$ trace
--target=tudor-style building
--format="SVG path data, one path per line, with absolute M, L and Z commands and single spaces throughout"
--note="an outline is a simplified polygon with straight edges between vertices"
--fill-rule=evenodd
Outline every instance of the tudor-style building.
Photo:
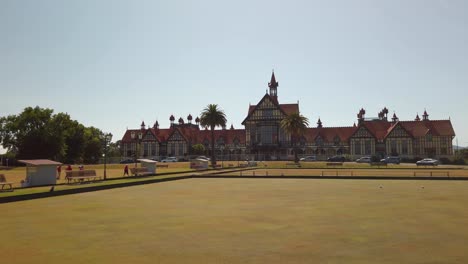
M 268 83 L 270 94 L 266 93 L 257 105 L 250 105 L 249 107 L 247 116 L 241 124 L 245 126 L 246 138 L 246 148 L 248 153 L 257 156 L 266 156 L 266 160 L 271 156 L 284 156 L 289 154 L 291 146 L 290 144 L 291 138 L 280 126 L 281 121 L 290 114 L 295 113 L 299 113 L 299 104 L 279 104 L 278 100 L 277 89 L 279 84 L 276 80 L 274 73 L 272 73 L 271 80 L 269 84 Z
M 358 119 L 357 125 L 346 127 L 323 127 L 322 121 L 318 119 L 317 126 L 308 128 L 298 142 L 301 154 L 308 155 L 316 155 L 320 160 L 335 155 L 348 155 L 352 159 L 364 156 L 378 156 L 397 155 L 404 158 L 427 157 L 439 158 L 453 156 L 452 142 L 455 134 L 450 120 L 429 120 L 429 115 L 425 109 L 421 120 L 418 114 L 413 121 L 402 121 L 394 114 L 390 121 L 387 117 L 389 109 L 385 108 L 378 114 L 378 118 L 365 118 L 366 111 L 362 108 L 357 115 Z M 285 117 L 293 113 L 299 113 L 299 104 L 280 104 L 278 98 L 278 89 L 279 85 L 273 72 L 268 84 L 269 90 L 256 105 L 250 105 L 246 117 L 242 123 L 246 129 L 234 129 L 232 125 L 230 129 L 215 130 L 215 149 L 217 155 L 222 155 L 226 159 L 243 159 L 247 157 L 263 160 L 276 158 L 283 159 L 291 158 L 292 153 L 291 136 L 280 128 L 280 123 Z M 192 115 L 187 116 L 187 124 L 181 117 L 175 125 L 175 119 L 172 114 L 169 119 L 171 123 L 170 127 L 166 129 L 160 129 L 157 121 L 148 129 L 143 121 L 139 129 L 127 130 L 122 139 L 123 158 L 133 158 L 138 149 L 139 157 L 158 159 L 165 156 L 176 156 L 180 158 L 188 158 L 193 154 L 192 146 L 196 144 L 203 144 L 207 150 L 209 156 L 211 135 L 209 130 L 201 128 L 197 117 L 192 125 Z

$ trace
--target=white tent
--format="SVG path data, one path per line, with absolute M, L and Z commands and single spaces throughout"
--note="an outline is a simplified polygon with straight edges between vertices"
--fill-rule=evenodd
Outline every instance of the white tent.
M 56 167 L 62 163 L 50 160 L 42 159 L 35 160 L 20 160 L 18 161 L 27 165 L 26 170 L 26 177 L 25 181 L 22 185 L 23 187 L 34 186 L 48 185 L 52 185 L 56 184 L 57 172 Z
M 153 160 L 147 159 L 138 159 L 138 161 L 140 161 L 142 167 L 146 167 L 148 171 L 154 174 L 156 174 L 156 164 L 157 162 Z

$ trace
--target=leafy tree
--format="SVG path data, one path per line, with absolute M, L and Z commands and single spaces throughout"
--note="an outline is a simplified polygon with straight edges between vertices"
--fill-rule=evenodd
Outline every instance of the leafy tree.
M 206 150 L 204 145 L 199 143 L 199 144 L 192 145 L 192 153 L 196 155 L 200 155 L 204 154 Z
M 291 143 L 293 147 L 295 158 L 294 157 L 295 163 L 299 163 L 299 159 L 297 153 L 298 153 L 297 144 L 299 140 L 304 134 L 309 124 L 309 119 L 303 116 L 299 113 L 293 113 L 289 115 L 286 118 L 281 121 L 280 125 L 283 130 L 291 135 Z
M 63 135 L 60 130 L 56 130 L 55 124 L 52 121 L 52 117 L 53 110 L 49 109 L 43 109 L 39 107 L 27 107 L 20 115 L 11 115 L 7 117 L 2 117 L 0 123 L 2 124 L 0 128 L 0 139 L 4 148 L 15 153 L 18 159 L 29 159 L 46 158 L 53 159 L 65 153 L 63 141 Z
M 214 131 L 215 127 L 219 126 L 220 127 L 224 127 L 226 124 L 226 116 L 223 110 L 219 109 L 217 104 L 210 104 L 205 108 L 204 108 L 201 114 L 200 121 L 201 126 L 210 127 L 211 131 L 211 161 L 212 165 L 216 165 L 215 154 L 215 147 Z
M 90 128 L 85 128 L 84 133 L 84 149 L 83 162 L 89 164 L 93 164 L 98 163 L 99 159 L 101 158 L 103 153 L 102 144 L 102 139 L 104 135 L 103 135 L 102 131 L 98 129 L 93 127 L 88 127 Z
M 98 161 L 102 152 L 102 147 L 99 140 L 102 133 L 98 128 L 87 128 L 78 122 L 71 119 L 69 115 L 64 113 L 60 113 L 53 115 L 53 109 L 44 109 L 37 106 L 36 108 L 29 107 L 25 108 L 21 114 L 0 117 L 0 142 L 4 148 L 6 148 L 9 154 L 14 156 L 18 159 L 36 159 L 41 158 L 52 159 L 68 163 L 74 163 L 81 162 L 94 163 Z
M 122 152 L 123 150 L 121 148 L 121 140 L 119 140 L 115 142 L 111 142 L 108 147 L 108 156 L 111 157 L 120 157 L 122 156 Z

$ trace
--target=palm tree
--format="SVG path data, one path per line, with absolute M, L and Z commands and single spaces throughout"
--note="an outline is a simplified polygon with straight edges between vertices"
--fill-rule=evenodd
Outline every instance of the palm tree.
M 291 142 L 293 145 L 295 157 L 295 163 L 298 163 L 299 161 L 297 153 L 297 142 L 294 141 L 296 141 L 301 137 L 302 137 L 306 130 L 309 124 L 309 120 L 305 117 L 298 113 L 293 113 L 289 115 L 286 118 L 281 121 L 280 125 L 283 130 L 291 135 Z
M 211 161 L 212 165 L 216 164 L 215 154 L 215 150 L 214 131 L 215 127 L 218 126 L 222 127 L 226 126 L 226 116 L 223 110 L 219 109 L 217 104 L 210 104 L 205 108 L 204 108 L 201 114 L 200 121 L 201 126 L 206 127 L 210 127 L 211 131 Z

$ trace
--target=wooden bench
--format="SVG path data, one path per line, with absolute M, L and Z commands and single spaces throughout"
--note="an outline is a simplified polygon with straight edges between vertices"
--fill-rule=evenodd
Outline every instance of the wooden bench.
M 215 168 L 221 168 L 221 165 L 220 164 L 216 164 L 214 165 L 210 164 L 209 166 Z
M 13 190 L 12 185 L 12 183 L 11 182 L 7 182 L 5 177 L 4 174 L 0 174 L 0 184 L 2 187 L 2 189 L 3 191 L 5 186 L 9 186 L 9 189 L 12 190 Z
M 91 181 L 100 180 L 101 178 L 101 176 L 97 176 L 95 170 L 80 170 L 76 171 L 66 171 L 66 174 L 65 179 L 67 179 L 67 183 L 69 184 L 72 182 L 84 182 L 84 180 Z
M 159 168 L 167 168 L 170 166 L 167 164 L 157 164 L 156 167 Z
M 432 177 L 433 176 L 445 176 L 450 177 L 450 172 L 448 171 L 428 171 L 430 172 L 424 171 L 414 171 L 414 172 L 413 176 L 417 177 L 417 174 L 428 175 Z M 434 175 L 435 174 L 437 175 Z
M 342 166 L 343 164 L 343 162 L 327 162 L 326 165 L 329 166 Z
M 152 172 L 148 171 L 148 168 L 144 167 L 140 167 L 138 168 L 130 168 L 131 172 L 134 176 L 145 175 L 149 175 L 153 174 Z

